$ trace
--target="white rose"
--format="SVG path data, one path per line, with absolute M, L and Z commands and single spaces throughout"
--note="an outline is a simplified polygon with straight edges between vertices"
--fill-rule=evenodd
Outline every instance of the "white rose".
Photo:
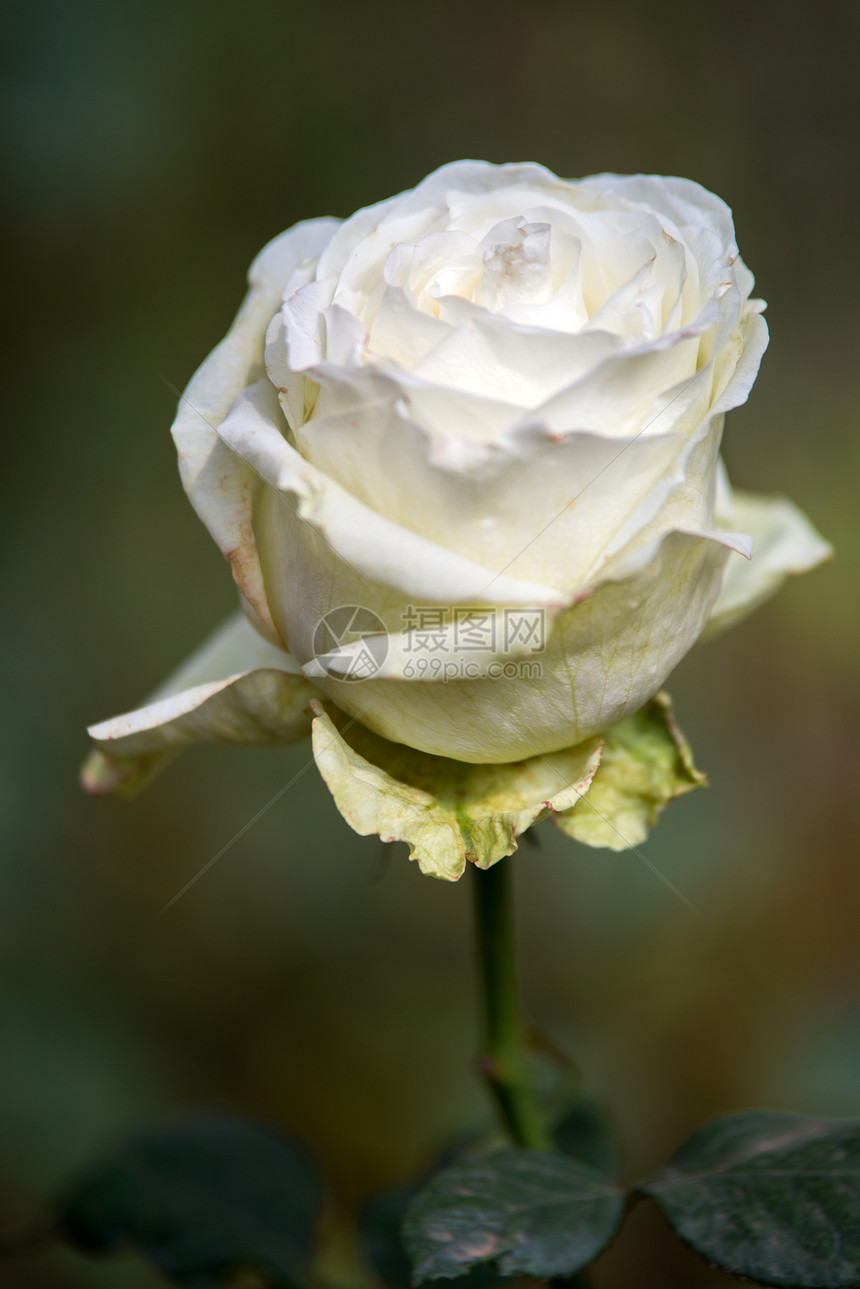
M 466 762 L 506 762 L 579 744 L 644 705 L 707 626 L 739 618 L 791 573 L 820 562 L 829 548 L 791 503 L 732 493 L 718 457 L 725 412 L 747 399 L 768 339 L 760 302 L 751 298 L 753 279 L 737 252 L 730 211 L 718 198 L 686 179 L 608 175 L 566 182 L 539 166 L 461 162 L 440 169 L 410 191 L 349 218 L 302 223 L 269 244 L 251 266 L 249 293 L 232 329 L 187 386 L 174 427 L 184 487 L 234 571 L 248 621 L 228 626 L 152 706 L 92 730 L 100 747 L 143 759 L 197 737 L 267 742 L 303 732 L 308 695 L 320 690 L 341 709 L 390 740 Z M 360 606 L 380 620 L 386 635 L 369 640 L 378 668 L 363 684 L 345 679 L 362 641 L 319 661 L 319 621 L 339 606 Z M 502 637 L 523 622 L 545 621 L 545 649 L 535 656 Z M 435 621 L 436 674 L 415 666 L 421 615 Z M 462 609 L 482 618 L 482 639 L 463 644 Z

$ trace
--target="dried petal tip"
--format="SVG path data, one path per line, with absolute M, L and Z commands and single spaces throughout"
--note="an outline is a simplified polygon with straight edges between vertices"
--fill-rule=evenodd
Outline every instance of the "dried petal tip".
M 81 786 L 87 794 L 92 796 L 113 795 L 132 798 L 154 777 L 175 754 L 173 749 L 149 755 L 115 757 L 94 748 L 85 760 L 81 768 L 79 779 Z
M 308 701 L 318 692 L 301 674 L 295 661 L 285 652 L 263 639 L 241 613 L 228 620 L 142 707 L 93 726 L 88 731 L 95 746 L 81 769 L 80 782 L 90 795 L 135 795 L 182 748 L 196 743 L 276 746 L 302 739 L 309 731 Z

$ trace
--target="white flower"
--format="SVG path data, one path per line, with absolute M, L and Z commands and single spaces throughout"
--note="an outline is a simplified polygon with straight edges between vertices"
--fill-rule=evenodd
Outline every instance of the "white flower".
M 505 763 L 581 744 L 643 706 L 706 627 L 738 619 L 794 572 L 816 565 L 830 550 L 793 504 L 732 493 L 719 459 L 724 413 L 747 399 L 768 339 L 760 302 L 751 298 L 753 279 L 737 252 L 730 212 L 720 200 L 691 181 L 640 176 L 564 181 L 539 166 L 461 162 L 440 169 L 411 191 L 351 216 L 300 224 L 272 242 L 251 265 L 249 294 L 230 332 L 191 380 L 173 426 L 183 483 L 196 510 L 232 566 L 249 623 L 234 626 L 153 706 L 91 731 L 111 759 L 90 772 L 91 788 L 114 787 L 131 764 L 194 738 L 266 741 L 304 734 L 310 681 L 339 708 L 387 739 L 467 763 Z M 320 656 L 320 619 L 343 606 L 359 606 L 378 633 Z M 512 623 L 542 618 L 544 649 L 505 638 Z M 360 685 L 347 677 L 358 650 L 370 648 L 372 676 Z M 461 620 L 468 611 L 484 621 L 481 641 L 463 637 Z M 432 646 L 439 667 L 416 668 L 416 652 Z M 421 613 L 435 624 L 432 643 L 421 629 Z

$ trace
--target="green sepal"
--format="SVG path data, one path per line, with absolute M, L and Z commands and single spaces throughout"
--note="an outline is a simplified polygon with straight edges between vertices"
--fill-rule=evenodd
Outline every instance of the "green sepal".
M 317 765 L 343 817 L 360 835 L 378 834 L 384 841 L 406 840 L 411 856 L 426 875 L 457 881 L 469 862 L 486 869 L 517 849 L 519 835 L 550 812 L 566 810 L 587 792 L 598 767 L 603 744 L 599 738 L 568 749 L 502 765 L 474 765 L 432 755 L 387 740 L 314 700 L 313 747 Z
M 706 777 L 695 767 L 690 746 L 675 722 L 670 697 L 661 691 L 641 709 L 604 733 L 605 748 L 601 765 L 587 795 L 570 809 L 554 816 L 554 822 L 565 834 L 586 845 L 619 851 L 641 844 L 655 825 L 660 811 L 676 798 L 706 783 Z

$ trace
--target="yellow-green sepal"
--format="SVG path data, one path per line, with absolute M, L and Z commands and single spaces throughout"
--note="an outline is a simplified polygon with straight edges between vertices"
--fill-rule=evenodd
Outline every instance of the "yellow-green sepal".
M 469 861 L 484 869 L 516 851 L 520 834 L 541 818 L 553 812 L 567 811 L 589 791 L 599 765 L 604 742 L 598 737 L 571 748 L 507 764 L 468 764 L 418 751 L 383 738 L 334 709 L 327 710 L 314 700 L 313 747 L 317 766 L 345 820 L 361 835 L 377 834 L 385 841 L 404 840 L 423 873 L 446 880 L 458 880 Z
M 565 834 L 586 845 L 619 851 L 641 844 L 656 823 L 660 811 L 677 797 L 707 783 L 706 777 L 695 767 L 690 746 L 675 722 L 670 697 L 661 691 L 641 709 L 604 733 L 605 748 L 602 761 L 587 796 L 568 810 L 554 816 L 554 822 Z

